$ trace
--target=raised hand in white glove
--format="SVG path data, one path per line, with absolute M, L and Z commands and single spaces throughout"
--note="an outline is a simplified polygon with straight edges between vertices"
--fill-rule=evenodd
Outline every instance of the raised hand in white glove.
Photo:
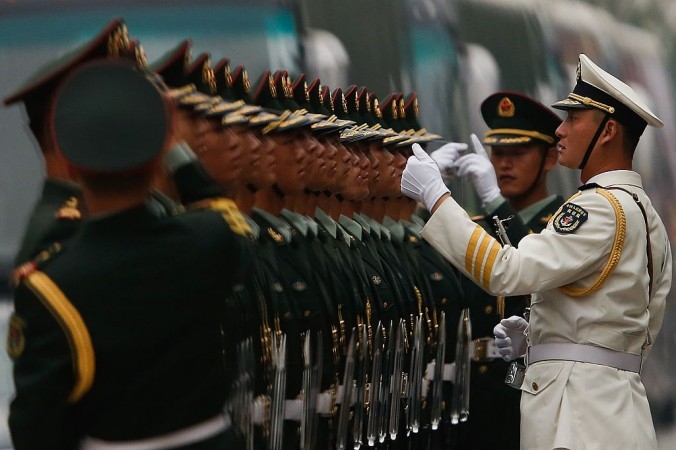
M 460 152 L 468 149 L 468 145 L 464 143 L 449 142 L 431 153 L 430 157 L 435 161 L 439 168 L 441 174 L 444 181 L 449 181 L 454 178 L 456 170 L 454 166 L 456 161 L 460 156 Z
M 528 326 L 528 322 L 523 317 L 517 316 L 512 316 L 503 320 L 494 327 L 495 344 L 498 349 L 498 351 L 505 361 L 510 361 L 524 355 L 527 349 L 527 345 L 525 332 Z
M 495 171 L 482 144 L 475 134 L 471 134 L 471 141 L 475 152 L 462 156 L 455 162 L 455 166 L 458 176 L 469 176 L 481 201 L 485 204 L 497 198 L 500 194 Z
M 413 199 L 423 202 L 426 207 L 430 211 L 439 198 L 450 191 L 443 181 L 437 165 L 427 153 L 421 148 L 419 144 L 413 144 L 412 147 L 414 155 L 409 157 L 401 179 L 401 190 L 404 195 Z

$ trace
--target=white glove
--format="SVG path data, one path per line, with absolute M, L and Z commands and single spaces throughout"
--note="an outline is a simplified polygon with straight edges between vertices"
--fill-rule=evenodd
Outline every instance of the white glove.
M 421 148 L 419 144 L 413 144 L 412 147 L 414 155 L 409 157 L 401 179 L 401 190 L 404 195 L 413 199 L 423 202 L 428 210 L 430 211 L 439 198 L 445 194 L 450 192 L 443 181 L 437 165 L 427 153 Z
M 495 338 L 495 344 L 498 349 L 498 351 L 505 361 L 510 361 L 520 357 L 525 354 L 527 348 L 526 335 L 525 331 L 528 327 L 528 322 L 523 318 L 519 316 L 512 316 L 506 319 L 502 319 L 500 323 L 495 326 L 493 331 Z
M 471 134 L 471 139 L 475 152 L 460 157 L 455 163 L 458 176 L 469 176 L 472 181 L 478 195 L 484 204 L 496 199 L 500 194 L 500 190 L 498 186 L 497 179 L 494 168 L 483 146 L 475 134 Z
M 447 182 L 451 180 L 455 177 L 456 171 L 454 164 L 460 156 L 460 152 L 464 151 L 468 149 L 468 145 L 464 143 L 449 142 L 431 153 L 430 157 L 435 161 L 438 166 L 443 179 Z

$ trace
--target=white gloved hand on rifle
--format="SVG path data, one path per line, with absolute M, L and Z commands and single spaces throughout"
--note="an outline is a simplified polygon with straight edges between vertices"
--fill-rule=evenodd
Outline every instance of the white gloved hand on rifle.
M 471 140 L 475 152 L 461 156 L 455 163 L 456 172 L 458 176 L 469 176 L 479 197 L 484 205 L 497 198 L 500 194 L 500 192 L 495 171 L 482 144 L 476 135 L 472 133 Z
M 401 190 L 403 194 L 410 198 L 423 202 L 427 209 L 431 211 L 436 202 L 445 194 L 450 192 L 448 188 L 443 181 L 437 165 L 431 157 L 421 148 L 419 144 L 413 144 L 412 147 L 414 154 L 408 158 L 407 164 L 402 174 L 401 183 Z
M 512 316 L 503 320 L 494 327 L 495 344 L 498 349 L 498 351 L 505 361 L 511 361 L 524 355 L 527 349 L 526 332 L 529 323 L 522 317 L 518 316 Z

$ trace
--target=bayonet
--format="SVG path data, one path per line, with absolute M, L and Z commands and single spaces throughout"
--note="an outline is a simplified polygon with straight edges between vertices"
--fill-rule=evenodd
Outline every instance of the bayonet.
M 391 376 L 393 368 L 395 350 L 396 346 L 395 331 L 395 325 L 391 319 L 387 336 L 387 349 L 384 355 L 381 374 L 382 382 L 379 392 L 378 432 L 378 439 L 380 443 L 384 442 L 387 436 L 389 422 L 388 422 L 390 407 L 390 391 L 392 378 Z
M 445 325 L 446 321 L 445 312 L 442 311 L 440 318 L 437 336 L 437 344 L 433 384 L 432 389 L 431 426 L 432 430 L 437 430 L 441 421 L 441 407 L 443 391 L 443 373 L 445 361 L 445 354 L 446 334 Z
M 395 348 L 394 361 L 391 375 L 392 379 L 391 386 L 389 432 L 391 440 L 396 440 L 399 424 L 400 409 L 402 389 L 402 371 L 406 331 L 404 326 L 403 319 L 400 319 L 399 325 L 397 329 L 396 344 Z
M 469 307 L 462 310 L 458 325 L 455 364 L 455 372 L 454 376 L 455 382 L 453 388 L 451 412 L 450 415 L 452 424 L 456 424 L 467 421 L 469 410 L 470 355 L 469 346 L 471 339 L 471 324 L 469 312 Z
M 512 246 L 503 223 L 510 221 L 514 217 L 513 215 L 507 218 L 502 220 L 496 215 L 494 214 L 493 219 L 497 234 L 503 246 L 508 245 Z
M 283 425 L 286 390 L 286 370 L 285 366 L 286 354 L 286 336 L 281 332 L 278 336 L 276 332 L 272 336 L 272 362 L 274 369 L 274 376 L 272 390 L 270 410 L 270 427 L 269 450 L 282 450 Z
M 379 418 L 380 398 L 380 390 L 382 383 L 382 362 L 383 332 L 382 323 L 379 321 L 376 331 L 372 352 L 371 388 L 369 394 L 369 411 L 367 427 L 367 440 L 369 446 L 374 446 L 378 432 L 377 427 Z
M 355 450 L 359 450 L 363 442 L 363 418 L 366 398 L 365 393 L 368 380 L 368 333 L 366 324 L 362 324 L 361 329 L 360 338 L 357 342 L 357 354 L 358 362 L 356 394 L 356 398 L 353 427 L 353 441 Z
M 407 410 L 408 420 L 406 426 L 408 431 L 412 431 L 414 433 L 418 433 L 420 425 L 421 397 L 422 385 L 423 344 L 422 335 L 422 315 L 420 314 L 415 321 L 414 340 L 414 344 L 411 352 L 411 356 L 409 380 L 409 389 L 407 401 Z
M 345 363 L 345 369 L 343 375 L 343 391 L 340 404 L 337 433 L 337 450 L 345 450 L 347 438 L 350 406 L 352 397 L 353 387 L 353 377 L 355 365 L 355 350 L 356 330 L 352 327 Z

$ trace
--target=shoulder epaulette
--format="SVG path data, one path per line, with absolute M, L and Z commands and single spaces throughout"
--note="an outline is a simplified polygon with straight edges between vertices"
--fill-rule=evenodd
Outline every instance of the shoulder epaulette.
M 55 217 L 60 220 L 80 220 L 82 217 L 81 211 L 78 208 L 78 199 L 74 196 L 66 200 L 59 209 L 55 212 Z
M 60 243 L 54 243 L 47 248 L 47 249 L 40 252 L 36 257 L 29 261 L 23 263 L 14 269 L 11 275 L 11 281 L 13 286 L 16 287 L 22 280 L 42 266 L 47 261 L 52 258 L 55 254 L 59 253 L 63 248 Z

